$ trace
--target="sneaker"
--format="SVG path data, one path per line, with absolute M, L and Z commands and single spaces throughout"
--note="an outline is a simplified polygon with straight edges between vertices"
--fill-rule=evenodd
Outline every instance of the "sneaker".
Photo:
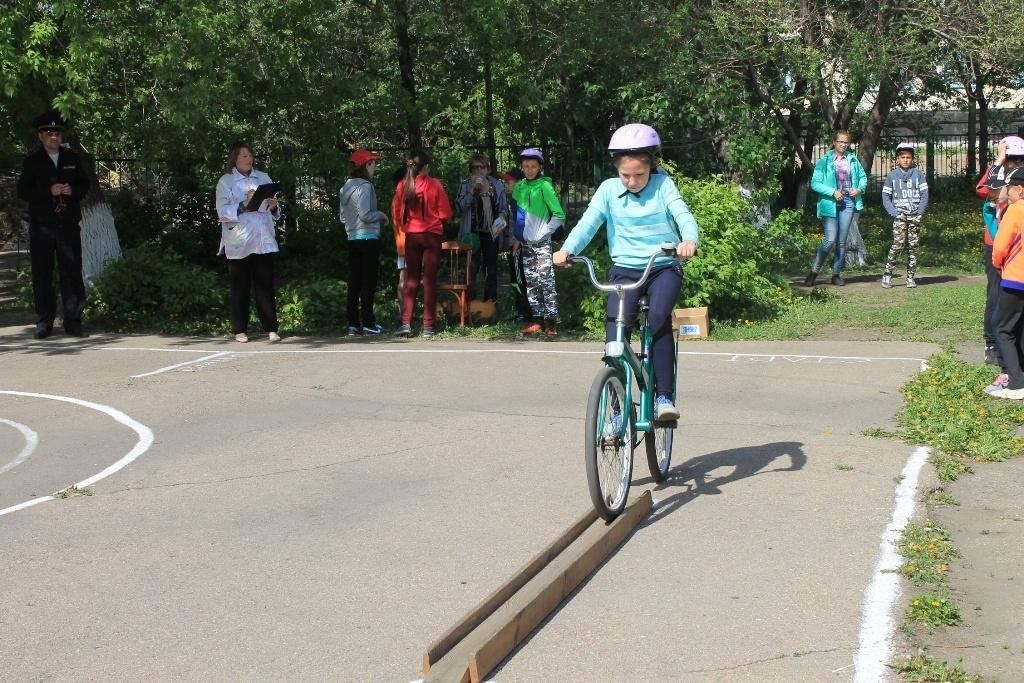
M 984 363 L 992 365 L 999 365 L 999 359 L 997 349 L 993 346 L 986 346 L 985 351 L 985 358 Z
M 53 329 L 53 324 L 39 323 L 36 326 L 33 336 L 34 339 L 39 340 L 49 337 L 52 333 Z
M 424 327 L 421 332 L 421 336 L 425 338 L 429 338 L 435 336 L 436 333 L 434 329 L 429 327 Z
M 1010 389 L 1005 387 L 990 393 L 991 396 L 1015 400 L 1024 400 L 1024 388 L 1016 389 Z
M 804 286 L 810 287 L 814 285 L 818 274 L 814 271 L 810 271 L 806 277 L 804 281 Z
M 889 273 L 884 273 L 882 279 L 881 286 L 886 289 L 892 288 L 892 275 Z
M 831 277 L 831 284 L 835 286 L 845 286 L 845 281 L 840 275 L 836 274 Z
M 362 334 L 373 335 L 380 335 L 385 332 L 384 328 L 379 325 L 375 325 L 371 327 L 362 326 Z
M 400 337 L 408 337 L 412 335 L 412 329 L 410 324 L 402 324 L 395 330 L 394 335 Z
M 356 326 L 348 326 L 347 331 L 347 336 L 352 337 L 360 336 L 362 333 L 360 328 Z
M 248 343 L 249 339 L 246 333 L 242 332 L 243 333 L 237 333 L 234 337 L 235 341 L 241 343 Z
M 655 401 L 655 417 L 656 421 L 674 421 L 679 419 L 680 414 L 670 398 L 666 395 L 658 395 Z
M 913 276 L 908 274 L 905 279 L 905 286 L 908 288 L 915 288 L 917 285 Z
M 558 336 L 558 332 L 552 324 L 544 328 L 544 333 L 547 337 L 552 338 Z
M 992 394 L 997 391 L 1006 387 L 1009 380 L 1008 374 L 1003 373 L 996 377 L 991 384 L 983 389 L 984 393 Z
M 526 335 L 532 335 L 542 331 L 543 327 L 540 322 L 534 322 L 523 327 L 519 330 L 521 334 Z
M 273 331 L 268 333 L 268 342 L 275 343 L 281 341 L 280 335 L 276 332 Z

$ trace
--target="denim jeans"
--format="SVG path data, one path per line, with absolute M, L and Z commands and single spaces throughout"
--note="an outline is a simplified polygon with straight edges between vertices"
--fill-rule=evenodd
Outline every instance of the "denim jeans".
M 845 245 L 850 226 L 854 216 L 854 205 L 852 200 L 847 199 L 842 207 L 837 206 L 837 217 L 821 217 L 824 229 L 824 237 L 817 250 L 813 268 L 813 272 L 819 272 L 830 249 L 834 247 L 833 275 L 838 275 L 841 271 L 845 254 Z

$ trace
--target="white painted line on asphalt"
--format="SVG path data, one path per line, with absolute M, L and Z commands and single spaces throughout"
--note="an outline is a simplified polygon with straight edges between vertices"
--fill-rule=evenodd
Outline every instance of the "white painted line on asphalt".
M 11 461 L 4 465 L 0 466 L 0 474 L 7 472 L 23 462 L 31 455 L 38 445 L 38 437 L 37 433 L 25 425 L 4 418 L 0 418 L 0 422 L 8 425 L 19 431 L 23 436 L 25 442 L 24 446 L 17 456 Z
M 496 347 L 474 349 L 462 348 L 362 348 L 292 349 L 278 347 L 272 350 L 240 350 L 218 353 L 229 353 L 237 355 L 316 354 L 491 354 L 495 353 L 561 355 L 604 355 L 603 349 L 589 350 L 529 349 Z M 805 360 L 827 361 L 831 360 L 861 362 L 885 361 L 914 362 L 925 364 L 925 360 L 917 357 L 895 357 L 841 356 L 806 354 L 776 353 L 703 352 L 693 351 L 679 351 L 678 355 L 722 357 L 733 361 L 737 359 L 765 359 L 766 363 L 775 360 L 798 362 Z M 217 352 L 211 349 L 172 349 L 133 347 L 98 347 L 98 350 L 111 351 L 158 352 L 162 351 L 212 354 Z
M 116 462 L 94 475 L 75 484 L 76 488 L 83 489 L 115 473 L 132 462 L 150 448 L 154 440 L 153 432 L 147 427 L 117 409 L 101 404 L 64 396 L 5 390 L 0 390 L 0 395 L 8 395 L 59 401 L 85 407 L 105 414 L 136 432 L 139 438 L 134 447 Z M 43 496 L 0 510 L 1 516 L 54 499 L 53 496 Z
M 872 579 L 865 592 L 863 606 L 863 620 L 860 628 L 858 649 L 854 661 L 855 668 L 854 683 L 877 683 L 888 679 L 889 670 L 887 666 L 891 655 L 893 634 L 895 627 L 892 610 L 900 594 L 900 577 L 898 570 L 902 562 L 896 546 L 901 534 L 913 513 L 920 470 L 930 455 L 930 448 L 918 446 L 909 457 L 901 473 L 901 479 L 896 488 L 896 502 L 891 520 L 883 533 L 880 548 L 880 554 Z
M 141 378 L 160 374 L 190 365 L 229 355 L 232 352 L 218 352 L 209 355 L 164 367 L 150 372 L 130 376 L 133 378 Z

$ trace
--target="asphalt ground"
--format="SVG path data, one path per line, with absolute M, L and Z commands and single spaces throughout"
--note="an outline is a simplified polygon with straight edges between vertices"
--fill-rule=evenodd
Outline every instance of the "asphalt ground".
M 421 655 L 428 644 L 580 516 L 589 507 L 582 450 L 585 396 L 601 358 L 597 344 L 287 339 L 281 343 L 97 335 L 84 340 L 57 337 L 37 343 L 20 327 L 0 331 L 0 466 L 0 494 L 0 512 L 47 496 L 121 461 L 123 467 L 87 487 L 90 494 L 55 499 L 1 514 L 0 677 L 6 680 L 280 680 L 409 681 L 420 677 Z M 900 387 L 936 348 L 926 344 L 834 342 L 736 343 L 683 343 L 678 374 L 683 415 L 669 480 L 653 488 L 641 449 L 637 453 L 633 493 L 651 486 L 659 506 L 623 546 L 492 675 L 496 681 L 814 681 L 851 679 L 866 590 L 878 561 L 881 534 L 893 515 L 894 487 L 912 447 L 861 435 L 866 428 L 888 426 L 901 403 Z

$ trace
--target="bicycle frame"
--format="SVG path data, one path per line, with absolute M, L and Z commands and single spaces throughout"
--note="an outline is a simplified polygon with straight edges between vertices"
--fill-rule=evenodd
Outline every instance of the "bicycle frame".
M 638 317 L 643 312 L 643 324 L 639 327 L 642 361 L 626 340 L 625 307 L 623 292 L 640 288 L 646 283 L 655 260 L 659 256 L 674 252 L 674 244 L 670 250 L 666 245 L 660 253 L 652 254 L 640 279 L 630 284 L 601 284 L 597 279 L 593 263 L 589 258 L 576 256 L 570 258 L 574 262 L 582 262 L 587 266 L 592 284 L 601 291 L 614 292 L 618 297 L 618 311 L 616 319 L 616 341 L 606 342 L 603 363 L 624 373 L 625 406 L 632 406 L 634 382 L 639 390 L 639 412 L 634 423 L 634 428 L 637 433 L 653 430 L 654 393 L 651 351 L 651 334 L 646 312 L 637 310 Z M 622 420 L 617 437 L 622 439 L 627 429 L 626 420 Z M 676 352 L 674 360 L 674 372 L 678 357 L 678 340 L 675 340 Z M 602 406 L 602 412 L 607 413 L 607 406 Z M 673 387 L 673 400 L 675 392 Z

